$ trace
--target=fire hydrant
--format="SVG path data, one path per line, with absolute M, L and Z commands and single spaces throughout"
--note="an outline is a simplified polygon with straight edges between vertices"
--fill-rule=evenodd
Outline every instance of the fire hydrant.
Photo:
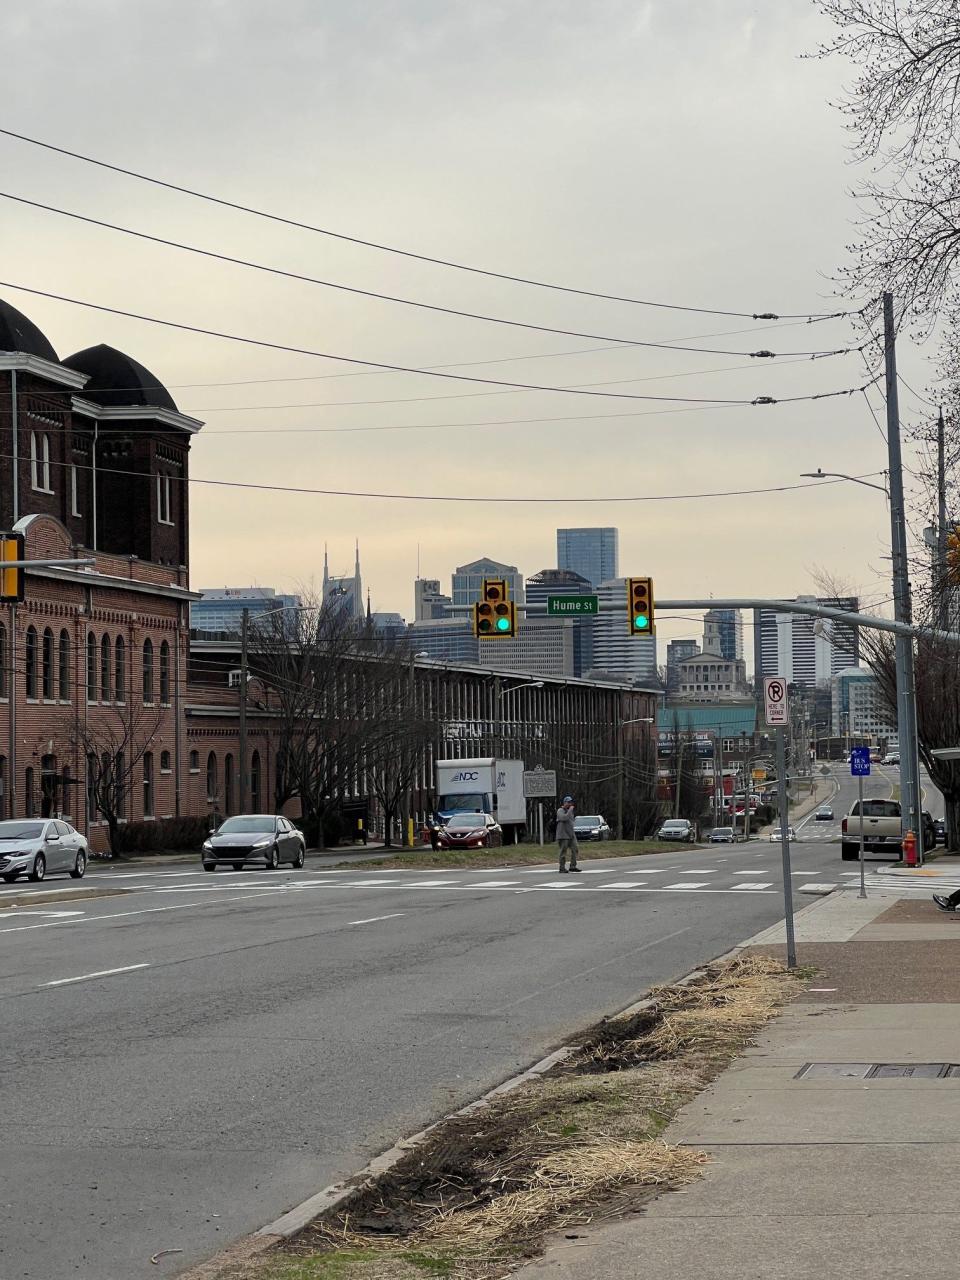
M 914 867 L 917 866 L 917 850 L 916 837 L 912 830 L 908 830 L 903 836 L 902 842 L 904 862 L 908 866 Z

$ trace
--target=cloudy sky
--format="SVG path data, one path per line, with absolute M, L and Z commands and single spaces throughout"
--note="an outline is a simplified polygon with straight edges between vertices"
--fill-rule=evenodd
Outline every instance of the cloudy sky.
M 764 362 L 733 353 L 829 351 L 859 341 L 847 321 L 778 323 L 594 299 L 453 270 L 234 212 L 1 137 L 2 192 L 334 283 L 595 337 L 576 337 L 439 314 L 220 263 L 2 200 L 5 281 L 165 319 L 340 356 L 517 382 L 618 393 L 621 397 L 520 390 L 375 370 L 162 328 L 0 288 L 0 294 L 35 319 L 62 355 L 102 340 L 130 352 L 166 382 L 180 407 L 207 424 L 192 448 L 194 478 L 409 494 L 524 497 L 524 504 L 418 502 L 191 486 L 192 581 L 196 587 L 255 582 L 287 589 L 319 575 L 325 542 L 335 571 L 351 568 L 356 537 L 375 608 L 411 613 L 415 570 L 447 580 L 454 566 L 483 554 L 518 565 L 526 575 L 554 563 L 557 525 L 617 524 L 623 573 L 652 573 L 660 597 L 794 594 L 814 589 L 818 566 L 873 600 L 886 597 L 888 520 L 882 495 L 848 484 L 776 494 L 639 502 L 613 500 L 790 485 L 815 467 L 863 475 L 883 470 L 886 449 L 862 395 L 761 407 L 624 398 L 630 396 L 746 401 L 860 387 L 870 376 L 860 355 Z M 809 0 L 578 0 L 273 0 L 38 0 L 0 15 L 5 69 L 1 125 L 60 146 L 336 232 L 508 274 L 683 307 L 797 315 L 841 309 L 829 279 L 853 234 L 852 172 L 839 115 L 830 107 L 850 69 L 799 57 L 831 33 Z M 926 384 L 925 352 L 902 351 L 902 368 L 918 391 Z M 696 631 L 683 619 L 660 624 L 663 639 Z M 669 351 L 629 345 L 642 340 L 711 350 Z

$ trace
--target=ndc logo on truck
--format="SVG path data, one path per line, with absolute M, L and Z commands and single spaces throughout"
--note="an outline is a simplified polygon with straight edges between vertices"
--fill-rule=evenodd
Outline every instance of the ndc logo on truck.
M 451 782 L 465 782 L 478 780 L 479 776 L 479 771 L 468 771 L 464 770 L 452 776 Z

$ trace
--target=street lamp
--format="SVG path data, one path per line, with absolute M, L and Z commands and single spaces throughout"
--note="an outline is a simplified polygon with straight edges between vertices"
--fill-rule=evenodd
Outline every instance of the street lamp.
M 889 492 L 886 483 L 882 485 L 857 477 L 843 473 L 825 472 L 819 468 L 816 472 L 806 473 L 801 473 L 801 478 L 826 479 L 839 479 L 855 483 L 883 492 L 885 496 L 889 498 Z M 885 480 L 888 473 L 883 472 Z
M 655 723 L 655 717 L 638 717 L 627 720 L 618 720 L 617 732 L 618 765 L 617 776 L 617 825 L 618 839 L 623 839 L 623 791 L 624 769 L 623 730 L 625 726 L 638 723 Z

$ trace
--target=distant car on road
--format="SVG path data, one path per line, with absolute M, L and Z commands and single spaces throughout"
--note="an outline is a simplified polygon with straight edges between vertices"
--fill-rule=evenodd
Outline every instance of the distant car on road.
M 439 844 L 442 849 L 498 847 L 503 844 L 502 828 L 491 815 L 484 813 L 459 813 L 453 815 L 439 831 Z
M 305 858 L 305 837 L 286 817 L 266 814 L 228 817 L 202 846 L 203 869 L 212 873 L 218 865 L 228 865 L 238 870 L 248 864 L 264 865 L 268 869 L 274 870 L 282 863 L 289 863 L 296 868 L 303 867 Z
M 664 841 L 679 841 L 693 843 L 697 836 L 693 825 L 688 819 L 669 819 L 662 824 L 657 833 L 657 839 Z
M 881 762 L 883 765 L 896 766 L 900 766 L 900 757 L 899 753 L 889 753 L 884 756 Z
M 769 838 L 769 842 L 781 843 L 782 839 L 782 833 L 780 828 L 771 831 Z M 786 830 L 787 840 L 791 842 L 796 841 L 796 832 L 792 826 L 788 826 Z
M 725 826 L 727 827 L 715 827 L 711 832 L 708 839 L 710 843 L 737 843 L 741 838 L 740 833 L 736 831 L 733 827 Z
M 834 818 L 834 812 L 831 806 L 827 805 L 823 805 L 815 812 L 814 819 L 817 821 L 832 821 Z
M 31 881 L 43 881 L 48 873 L 67 872 L 75 879 L 83 878 L 89 856 L 87 840 L 69 824 L 59 819 L 39 820 L 25 820 L 0 821 L 0 875 L 5 883 L 12 883 L 24 872 Z
M 574 825 L 575 834 L 578 841 L 585 841 L 594 840 L 601 841 L 610 839 L 612 834 L 609 826 L 601 815 L 580 815 L 575 818 Z

